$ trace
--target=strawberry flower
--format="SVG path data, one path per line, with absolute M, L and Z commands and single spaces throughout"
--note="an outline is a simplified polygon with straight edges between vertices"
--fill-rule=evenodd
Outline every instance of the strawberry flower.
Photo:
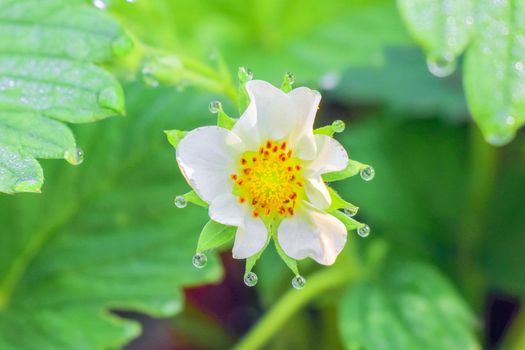
M 230 130 L 219 126 L 209 126 L 198 128 L 183 135 L 176 148 L 176 159 L 183 175 L 198 197 L 208 205 L 210 219 L 221 224 L 236 227 L 233 248 L 233 257 L 237 259 L 249 259 L 259 255 L 272 237 L 278 249 L 283 252 L 287 259 L 300 260 L 308 257 L 324 265 L 332 265 L 346 243 L 349 218 L 335 209 L 357 209 L 344 201 L 328 187 L 322 176 L 348 173 L 349 169 L 355 173 L 355 164 L 359 165 L 357 171 L 371 168 L 349 160 L 348 154 L 341 144 L 325 132 L 314 133 L 314 121 L 321 98 L 320 92 L 304 87 L 296 88 L 287 93 L 262 80 L 251 80 L 244 84 L 250 103 Z M 247 269 L 247 276 L 256 281 L 256 276 Z M 366 227 L 356 222 L 355 228 Z

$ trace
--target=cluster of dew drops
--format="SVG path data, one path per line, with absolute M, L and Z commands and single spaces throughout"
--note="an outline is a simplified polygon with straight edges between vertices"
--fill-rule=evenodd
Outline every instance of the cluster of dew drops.
M 195 268 L 202 269 L 207 265 L 208 259 L 206 255 L 201 252 L 197 252 L 192 259 L 192 263 Z M 360 171 L 360 177 L 366 181 L 371 181 L 375 175 L 375 171 L 372 166 L 366 165 Z M 258 276 L 253 272 L 247 272 L 244 277 L 244 282 L 248 287 L 252 287 L 256 285 L 258 281 Z M 297 275 L 292 280 L 291 284 L 296 289 L 301 289 L 306 285 L 306 280 L 302 275 Z M 174 203 L 176 207 L 181 209 L 187 207 L 188 202 L 184 195 L 177 195 L 174 200 Z M 222 108 L 221 101 L 212 101 L 209 105 L 209 111 L 214 114 L 219 113 Z M 345 130 L 345 123 L 341 120 L 336 120 L 331 124 L 334 131 L 339 133 Z M 368 237 L 371 231 L 368 225 L 364 224 L 357 229 L 357 234 L 361 237 Z M 350 217 L 357 215 L 357 207 L 352 207 L 343 210 L 344 214 Z

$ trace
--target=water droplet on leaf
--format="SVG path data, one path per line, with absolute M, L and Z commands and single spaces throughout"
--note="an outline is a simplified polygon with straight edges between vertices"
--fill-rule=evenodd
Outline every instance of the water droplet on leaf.
M 333 128 L 334 132 L 339 133 L 343 132 L 345 129 L 345 125 L 344 121 L 340 120 L 335 120 L 332 124 L 332 130 Z
M 296 275 L 292 280 L 292 284 L 293 288 L 297 289 L 301 289 L 305 286 L 306 282 L 305 278 L 299 275 Z
M 142 68 L 141 73 L 143 82 L 148 86 L 154 88 L 159 86 L 159 82 L 154 76 L 152 71 L 150 67 L 146 66 Z
M 429 70 L 434 76 L 442 78 L 451 75 L 455 71 L 456 67 L 456 62 L 454 59 L 446 57 L 442 57 L 440 58 L 429 58 L 427 61 L 427 65 Z
M 347 208 L 343 209 L 343 213 L 349 217 L 353 217 L 357 214 L 358 210 L 358 208 L 356 207 L 350 207 L 352 208 Z
M 222 109 L 222 103 L 219 101 L 211 101 L 209 105 L 209 111 L 214 114 L 215 114 L 219 113 Z
M 369 226 L 365 224 L 357 229 L 358 236 L 365 237 L 369 236 L 370 232 L 371 231 Z
M 106 9 L 108 4 L 108 0 L 93 0 L 92 2 L 94 6 L 100 9 Z
M 375 174 L 375 172 L 374 168 L 370 166 L 366 166 L 365 168 L 361 169 L 360 174 L 361 178 L 366 181 L 370 181 L 374 178 Z
M 175 197 L 174 203 L 177 208 L 181 208 L 181 209 L 186 207 L 187 205 L 187 199 L 183 196 L 179 195 Z
M 201 253 L 196 253 L 193 258 L 192 260 L 192 264 L 197 268 L 200 269 L 204 268 L 207 264 L 207 257 L 205 254 Z
M 64 159 L 73 165 L 78 165 L 82 163 L 84 159 L 84 154 L 83 150 L 78 147 L 74 147 L 65 151 L 64 155 Z
M 248 287 L 252 287 L 256 285 L 258 281 L 258 276 L 253 272 L 248 272 L 244 277 L 244 282 Z
M 238 73 L 238 77 L 241 82 L 245 82 L 253 79 L 253 74 L 251 70 L 249 68 L 245 67 L 240 67 Z

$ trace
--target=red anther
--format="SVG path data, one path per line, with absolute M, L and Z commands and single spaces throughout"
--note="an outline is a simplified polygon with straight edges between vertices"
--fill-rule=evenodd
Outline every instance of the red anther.
M 293 216 L 294 214 L 294 209 L 290 207 L 288 209 L 289 214 Z
M 282 202 L 285 204 L 286 204 L 290 203 L 290 199 L 287 199 Z
M 268 151 L 264 151 L 264 153 L 265 157 L 269 157 L 269 152 Z
M 294 181 L 295 180 L 295 176 L 293 174 L 290 178 L 290 181 Z
M 288 158 L 290 158 L 292 154 L 292 150 L 289 150 L 287 153 Z
M 247 161 L 245 158 L 241 158 L 241 164 L 244 165 L 248 162 Z
M 260 147 L 259 152 L 261 154 L 263 154 L 264 150 L 264 148 L 262 147 Z
M 270 215 L 271 211 L 268 207 L 265 211 L 265 215 L 268 216 Z
M 251 172 L 251 168 L 245 168 L 244 170 L 243 168 L 243 173 L 247 175 Z
M 255 205 L 259 202 L 255 199 L 253 199 L 251 203 L 253 205 Z
M 283 150 L 286 149 L 287 144 L 285 140 L 281 145 L 281 147 L 279 147 Z
M 299 165 L 297 165 L 295 166 L 296 170 L 301 170 L 301 166 Z
M 266 146 L 267 148 L 271 148 L 272 146 L 272 142 L 271 141 L 267 141 Z
M 245 202 L 245 198 L 243 197 L 239 197 L 239 203 L 241 203 L 241 204 Z
M 236 181 L 238 177 L 237 174 L 232 174 L 231 177 L 231 179 L 235 181 L 235 179 Z
M 292 167 L 290 166 L 289 165 L 287 169 L 290 173 L 292 171 Z
M 274 153 L 277 152 L 278 148 L 277 144 L 276 146 L 274 146 L 272 150 Z
M 237 180 L 237 183 L 240 187 L 243 183 L 243 181 L 241 178 L 238 182 Z
M 296 184 L 300 187 L 304 187 L 303 186 L 302 182 L 298 181 Z
M 254 156 L 252 159 L 252 162 L 256 162 L 257 160 L 256 156 L 255 158 Z
M 255 210 L 252 212 L 253 217 L 255 217 L 255 218 L 259 217 L 259 212 Z

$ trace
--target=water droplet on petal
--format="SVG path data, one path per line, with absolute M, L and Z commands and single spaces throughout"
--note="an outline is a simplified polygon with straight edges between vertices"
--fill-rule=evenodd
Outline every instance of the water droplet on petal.
M 219 113 L 222 109 L 222 103 L 219 101 L 211 101 L 209 105 L 209 111 L 214 114 L 215 114 Z
M 258 276 L 253 272 L 248 272 L 244 277 L 244 282 L 248 287 L 252 287 L 256 285 L 258 281 Z
M 245 82 L 253 79 L 253 74 L 251 70 L 249 68 L 245 67 L 240 67 L 238 73 L 238 77 L 241 82 Z
M 429 70 L 434 76 L 439 77 L 445 77 L 451 75 L 455 71 L 456 67 L 456 62 L 454 59 L 446 57 L 439 58 L 429 58 L 427 61 L 427 65 Z
M 366 166 L 365 168 L 361 169 L 360 174 L 361 178 L 366 181 L 370 181 L 374 178 L 375 174 L 375 172 L 374 168 L 370 166 Z
M 357 214 L 358 210 L 358 208 L 356 207 L 349 207 L 351 208 L 347 208 L 343 209 L 343 213 L 349 217 L 353 217 Z
M 296 275 L 292 280 L 292 284 L 293 288 L 297 289 L 301 289 L 305 286 L 306 282 L 305 278 L 299 275 Z
M 333 128 L 334 132 L 339 133 L 343 132 L 345 129 L 345 122 L 341 120 L 335 120 L 332 124 L 332 130 Z
M 192 260 L 192 264 L 197 268 L 200 269 L 204 268 L 207 264 L 207 260 L 208 260 L 206 255 L 202 253 L 196 253 L 193 258 Z
M 369 226 L 365 224 L 357 229 L 357 231 L 358 235 L 364 238 L 365 237 L 369 236 L 370 232 L 371 231 Z
M 84 154 L 83 150 L 78 147 L 74 147 L 65 151 L 64 155 L 64 159 L 73 165 L 78 165 L 82 163 L 84 159 Z
M 183 196 L 179 195 L 175 197 L 174 202 L 174 203 L 177 208 L 181 208 L 181 209 L 186 207 L 187 205 L 187 199 Z
M 93 0 L 92 2 L 94 6 L 100 9 L 106 9 L 108 4 L 107 1 L 109 0 Z

